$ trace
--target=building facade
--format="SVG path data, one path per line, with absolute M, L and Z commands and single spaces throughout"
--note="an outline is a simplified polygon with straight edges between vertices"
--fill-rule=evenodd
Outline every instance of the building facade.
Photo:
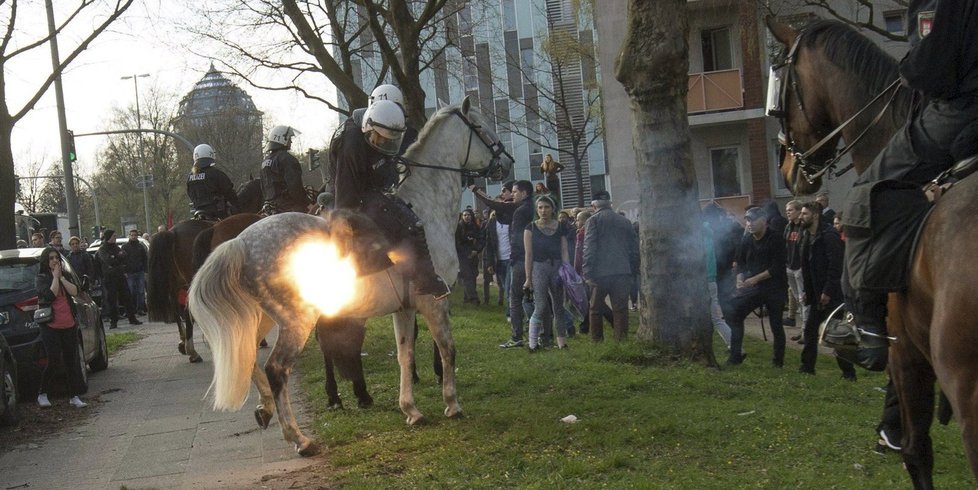
M 258 110 L 251 98 L 244 90 L 234 84 L 211 64 L 208 71 L 182 99 L 173 124 L 177 131 L 195 143 L 207 143 L 217 151 L 217 163 L 237 186 L 252 177 L 257 177 L 262 157 L 263 131 L 262 112 Z M 180 160 L 187 162 L 185 168 L 191 168 L 192 156 L 188 150 L 179 147 Z

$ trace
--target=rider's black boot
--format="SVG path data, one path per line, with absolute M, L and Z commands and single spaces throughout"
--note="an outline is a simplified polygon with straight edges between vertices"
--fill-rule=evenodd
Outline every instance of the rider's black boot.
M 414 263 L 413 279 L 415 286 L 415 293 L 421 295 L 432 295 L 436 301 L 450 295 L 450 290 L 448 286 L 435 272 L 427 244 L 424 229 L 420 226 L 416 226 L 411 231 L 411 241 L 415 252 Z

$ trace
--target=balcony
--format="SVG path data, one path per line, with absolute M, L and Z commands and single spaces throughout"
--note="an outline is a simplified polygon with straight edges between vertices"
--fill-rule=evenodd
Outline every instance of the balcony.
M 688 80 L 688 96 L 687 101 L 689 114 L 736 109 L 744 108 L 741 71 L 737 69 L 725 70 L 690 74 Z

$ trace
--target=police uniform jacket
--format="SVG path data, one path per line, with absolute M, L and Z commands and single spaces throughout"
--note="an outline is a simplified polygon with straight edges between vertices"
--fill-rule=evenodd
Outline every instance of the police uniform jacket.
M 302 181 L 302 170 L 299 161 L 284 148 L 269 151 L 262 164 L 261 175 L 261 181 L 264 200 L 273 203 L 279 210 L 284 211 L 304 208 L 308 204 Z
M 349 121 L 344 124 L 342 133 L 334 144 L 340 145 L 331 155 L 335 169 L 334 188 L 335 204 L 337 208 L 359 208 L 371 194 L 375 196 L 380 195 L 389 188 L 396 176 L 396 167 L 387 158 L 368 143 L 359 125 Z
M 194 210 L 219 214 L 228 212 L 226 205 L 237 206 L 237 199 L 233 184 L 227 175 L 219 169 L 211 165 L 200 170 L 196 173 L 189 174 L 187 180 L 187 194 L 191 201 Z

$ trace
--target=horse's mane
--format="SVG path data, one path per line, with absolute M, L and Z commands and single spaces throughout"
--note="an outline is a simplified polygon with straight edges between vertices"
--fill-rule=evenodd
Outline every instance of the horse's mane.
M 873 97 L 884 89 L 899 76 L 897 61 L 886 53 L 876 44 L 846 24 L 831 20 L 818 20 L 807 25 L 803 30 L 801 47 L 816 49 L 820 44 L 827 60 L 845 71 L 853 74 L 856 80 L 861 82 L 861 88 L 869 97 Z
M 431 132 L 436 125 L 431 123 L 439 119 L 446 117 L 452 113 L 452 111 L 459 108 L 461 104 L 453 104 L 443 107 L 435 112 L 426 124 L 422 128 L 419 133 L 417 140 L 426 140 L 429 132 Z

